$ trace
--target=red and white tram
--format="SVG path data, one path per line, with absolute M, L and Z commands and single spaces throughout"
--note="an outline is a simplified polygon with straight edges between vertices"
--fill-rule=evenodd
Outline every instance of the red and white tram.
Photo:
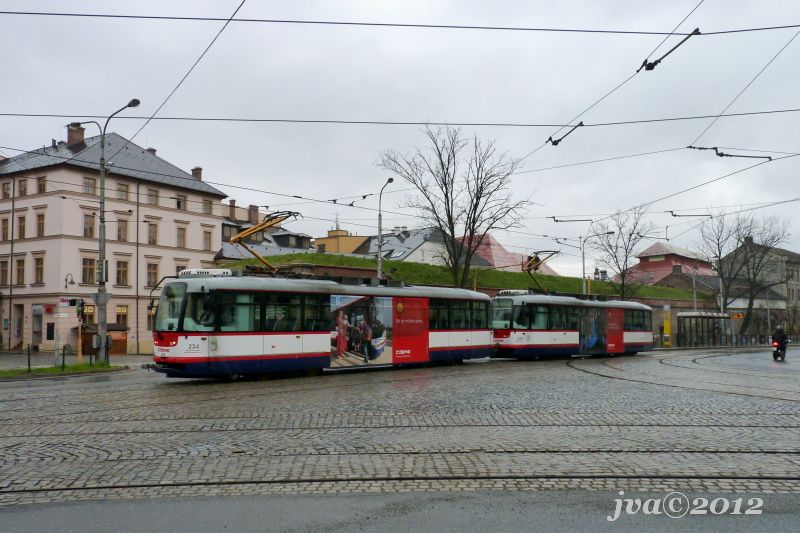
M 492 301 L 492 326 L 494 330 L 495 357 L 526 359 L 558 355 L 591 355 L 625 353 L 632 354 L 653 349 L 652 308 L 639 303 L 622 301 L 603 301 L 583 300 L 571 297 L 525 294 L 520 294 L 516 291 L 502 291 Z
M 243 277 L 234 271 L 189 269 L 164 284 L 155 317 L 154 332 L 154 369 L 172 377 L 217 377 L 291 370 L 454 361 L 489 356 L 492 348 L 492 331 L 489 325 L 490 298 L 484 294 L 466 290 L 419 286 L 393 287 L 342 284 L 330 281 L 250 277 Z

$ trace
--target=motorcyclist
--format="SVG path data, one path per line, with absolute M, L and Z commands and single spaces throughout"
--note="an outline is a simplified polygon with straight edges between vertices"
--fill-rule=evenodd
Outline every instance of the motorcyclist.
M 786 348 L 786 343 L 787 337 L 783 329 L 782 325 L 777 325 L 776 330 L 773 334 L 772 337 L 773 342 L 778 342 L 779 348 L 780 350 L 785 352 Z

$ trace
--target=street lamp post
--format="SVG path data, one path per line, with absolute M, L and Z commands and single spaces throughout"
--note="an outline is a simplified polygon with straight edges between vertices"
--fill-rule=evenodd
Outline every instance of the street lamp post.
M 98 310 L 98 325 L 97 329 L 98 343 L 97 360 L 107 364 L 108 360 L 107 331 L 107 302 L 109 298 L 106 289 L 107 268 L 106 263 L 106 239 L 105 216 L 105 181 L 106 175 L 105 142 L 106 130 L 110 121 L 114 116 L 128 108 L 137 107 L 141 102 L 137 99 L 132 99 L 127 104 L 110 115 L 102 128 L 97 121 L 72 122 L 69 126 L 77 127 L 83 124 L 92 123 L 99 127 L 101 134 L 100 179 L 100 191 L 99 208 L 100 214 L 99 235 L 99 264 L 97 268 L 98 276 L 98 289 L 95 299 Z
M 588 239 L 599 236 L 604 235 L 611 235 L 615 234 L 615 231 L 611 231 L 607 232 L 594 234 L 584 237 L 579 237 L 579 242 L 581 251 L 582 265 L 582 295 L 586 295 L 586 283 L 585 260 L 585 244 Z
M 379 196 L 378 223 L 378 244 L 377 265 L 377 269 L 376 271 L 378 280 L 380 280 L 382 275 L 382 215 L 381 211 L 382 193 L 386 186 L 393 182 L 393 178 L 391 176 L 383 186 L 380 191 Z

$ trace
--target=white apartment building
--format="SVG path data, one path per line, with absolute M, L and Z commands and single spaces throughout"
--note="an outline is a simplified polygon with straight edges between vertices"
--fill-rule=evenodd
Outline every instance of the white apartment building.
M 84 138 L 84 128 L 68 128 L 68 139 L 0 161 L 0 307 L 2 311 L 2 349 L 25 349 L 28 343 L 42 351 L 53 350 L 62 345 L 76 346 L 78 321 L 75 307 L 67 307 L 69 299 L 82 298 L 86 301 L 86 323 L 97 323 L 97 312 L 90 295 L 97 292 L 96 275 L 98 257 L 100 136 Z M 127 326 L 127 353 L 152 353 L 152 311 L 147 311 L 152 289 L 163 276 L 173 275 L 185 268 L 211 267 L 217 251 L 223 214 L 219 201 L 227 195 L 202 181 L 202 169 L 196 166 L 189 174 L 157 156 L 155 148 L 144 149 L 114 133 L 106 134 L 106 228 L 108 271 L 107 291 L 112 295 L 107 308 L 108 322 Z

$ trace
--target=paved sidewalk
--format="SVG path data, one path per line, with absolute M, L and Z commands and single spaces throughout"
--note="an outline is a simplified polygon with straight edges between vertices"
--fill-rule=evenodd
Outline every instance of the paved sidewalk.
M 27 368 L 27 353 L 23 352 L 0 352 L 0 370 L 23 368 Z M 112 364 L 136 366 L 144 362 L 151 362 L 152 355 L 141 354 L 143 355 L 112 355 L 110 359 Z M 31 367 L 47 367 L 56 365 L 56 359 L 53 352 L 31 352 Z M 66 364 L 76 364 L 76 355 L 67 355 L 66 360 Z M 89 362 L 89 357 L 85 355 L 83 358 L 84 362 Z M 59 354 L 57 361 L 61 365 L 61 355 Z

